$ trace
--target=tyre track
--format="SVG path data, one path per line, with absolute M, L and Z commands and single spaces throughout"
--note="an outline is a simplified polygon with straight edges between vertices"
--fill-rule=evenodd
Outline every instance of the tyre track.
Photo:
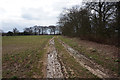
M 95 63 L 91 60 L 87 58 L 83 55 L 81 54 L 77 51 L 72 48 L 59 39 L 58 39 L 60 43 L 61 43 L 71 56 L 73 56 L 77 61 L 78 62 L 82 65 L 81 66 L 87 69 L 92 73 L 100 78 L 115 78 L 113 76 L 109 74 L 108 70 L 106 70 L 102 67 L 99 65 Z
M 63 74 L 61 69 L 61 65 L 58 60 L 58 57 L 57 52 L 55 48 L 54 37 L 49 41 L 48 53 L 47 58 L 47 78 L 63 78 Z

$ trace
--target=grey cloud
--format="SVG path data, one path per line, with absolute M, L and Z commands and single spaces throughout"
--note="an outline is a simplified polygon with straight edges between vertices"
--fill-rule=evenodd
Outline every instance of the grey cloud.
M 42 9 L 44 8 L 31 8 L 27 9 L 22 9 L 23 14 L 22 12 L 22 18 L 29 20 L 46 20 L 44 19 L 48 20 L 46 19 L 51 20 L 53 18 L 54 18 L 58 15 L 54 13 L 56 12 L 54 11 L 46 11 Z
M 36 17 L 31 14 L 24 14 L 21 16 L 25 19 L 30 20 L 40 20 L 40 18 L 38 17 Z
M 17 12 L 9 15 L 9 8 L 7 12 L 7 9 L 4 10 L 3 8 L 0 8 L 0 14 L 5 15 L 7 14 L 8 18 L 6 16 L 5 19 L 2 20 L 2 22 L 0 22 L 0 24 L 3 28 L 4 31 L 8 31 L 13 29 L 15 27 L 19 29 L 21 31 L 26 27 L 28 27 L 33 26 L 37 24 L 38 25 L 47 25 L 45 26 L 51 25 L 55 25 L 58 19 L 60 13 L 62 12 L 63 8 L 71 6 L 72 5 L 68 5 L 69 0 L 52 0 L 51 3 L 45 4 L 45 2 L 41 3 L 40 2 L 38 6 L 37 4 L 37 6 L 33 4 L 34 5 L 26 5 L 22 6 L 21 4 L 20 9 L 21 12 L 18 14 Z M 34 4 L 34 0 L 32 0 L 33 2 Z M 39 3 L 40 0 L 38 0 Z
M 1 8 L 0 9 L 0 14 L 4 14 L 6 12 L 5 9 Z
M 0 22 L 2 27 L 2 29 L 4 32 L 11 31 L 12 31 L 13 28 L 17 28 L 19 31 L 23 31 L 24 28 L 27 27 L 35 25 L 30 23 L 21 22 L 18 20 L 19 21 L 9 20 L 8 21 L 4 21 Z
M 43 10 L 39 8 L 39 9 L 32 8 L 24 9 L 23 7 L 22 12 L 22 18 L 29 20 L 40 20 L 41 18 L 40 14 L 42 14 L 40 12 L 44 13 L 43 12 Z

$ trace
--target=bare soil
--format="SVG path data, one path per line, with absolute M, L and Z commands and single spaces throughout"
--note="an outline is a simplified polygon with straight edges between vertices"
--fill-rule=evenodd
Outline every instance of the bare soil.
M 48 54 L 47 57 L 48 55 L 47 60 L 47 78 L 63 78 L 62 70 L 61 69 L 61 65 L 58 60 L 57 56 L 57 52 L 54 46 L 54 38 L 52 38 L 49 42 Z
M 80 65 L 79 62 L 78 63 L 76 59 L 74 59 L 74 57 L 70 55 L 67 51 L 62 45 L 63 44 L 60 44 L 58 39 L 56 37 L 55 40 L 55 46 L 57 50 L 59 58 L 60 64 L 61 62 L 63 74 L 65 78 L 87 78 L 85 79 L 90 78 L 96 78 L 94 79 L 99 78 L 93 74 L 85 68 Z
M 119 48 L 113 45 L 102 44 L 95 42 L 84 40 L 79 39 L 75 38 L 72 39 L 76 41 L 79 43 L 79 44 L 87 48 L 92 48 L 96 49 L 101 53 L 103 53 L 103 55 L 109 56 L 113 58 L 118 58 L 118 50 L 120 50 Z

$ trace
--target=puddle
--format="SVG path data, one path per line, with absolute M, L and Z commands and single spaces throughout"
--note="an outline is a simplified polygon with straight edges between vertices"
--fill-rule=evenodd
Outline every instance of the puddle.
M 52 38 L 49 42 L 49 51 L 47 52 L 49 52 L 47 56 L 47 78 L 63 78 L 62 70 L 61 69 L 61 65 L 58 60 L 57 56 L 57 52 L 54 45 L 54 38 Z

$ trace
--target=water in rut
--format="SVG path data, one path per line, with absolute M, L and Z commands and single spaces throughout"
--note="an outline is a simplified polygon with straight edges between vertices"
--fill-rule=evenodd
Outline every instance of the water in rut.
M 61 66 L 57 58 L 57 52 L 54 46 L 54 38 L 52 38 L 49 42 L 49 50 L 48 48 L 49 52 L 48 50 L 47 61 L 47 78 L 63 78 L 63 75 L 61 70 Z

